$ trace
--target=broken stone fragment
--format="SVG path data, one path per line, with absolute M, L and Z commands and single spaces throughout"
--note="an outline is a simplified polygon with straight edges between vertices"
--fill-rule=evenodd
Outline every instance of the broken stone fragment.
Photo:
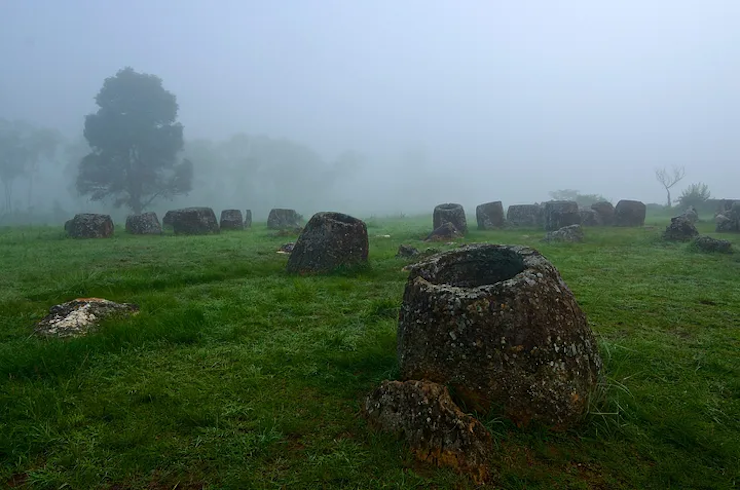
M 420 254 L 419 250 L 412 246 L 401 244 L 398 249 L 396 257 L 412 257 Z
M 450 222 L 447 222 L 438 227 L 427 236 L 424 241 L 448 241 L 453 240 L 461 236 L 461 234 L 457 229 L 454 224 Z
M 581 225 L 575 224 L 573 225 L 567 226 L 554 231 L 547 232 L 546 237 L 541 241 L 546 242 L 582 242 L 584 239 L 584 233 Z
M 433 228 L 436 230 L 448 223 L 451 223 L 456 231 L 461 235 L 465 235 L 467 232 L 467 224 L 465 211 L 462 205 L 455 203 L 446 203 L 435 206 L 433 214 Z
M 483 483 L 490 477 L 489 461 L 492 450 L 492 436 L 477 419 L 462 412 L 452 400 L 446 387 L 433 382 L 412 380 L 403 382 L 386 380 L 365 399 L 363 414 L 373 428 L 396 434 L 408 443 L 417 459 L 439 466 L 447 466 L 458 472 L 470 475 L 476 483 Z
M 134 315 L 139 312 L 139 308 L 136 304 L 118 303 L 99 298 L 79 298 L 68 302 L 50 307 L 48 316 L 39 321 L 33 333 L 45 337 L 75 337 L 85 335 L 102 321 L 115 315 Z

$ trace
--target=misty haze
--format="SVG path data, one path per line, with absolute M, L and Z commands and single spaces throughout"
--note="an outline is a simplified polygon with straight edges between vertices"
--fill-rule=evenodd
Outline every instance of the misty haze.
M 0 488 L 85 490 L 397 489 L 738 489 L 740 472 L 740 1 L 453 0 L 0 0 Z
M 94 100 L 104 81 L 126 67 L 161 78 L 164 89 L 176 96 L 185 142 L 182 154 L 193 162 L 192 188 L 188 193 L 153 201 L 148 209 L 159 211 L 185 205 L 255 209 L 255 219 L 264 220 L 270 207 L 294 207 L 307 216 L 323 209 L 366 215 L 428 213 L 437 202 L 459 202 L 470 208 L 483 201 L 502 200 L 505 205 L 547 201 L 552 191 L 571 189 L 612 200 L 629 199 L 665 203 L 664 189 L 655 179 L 655 168 L 685 167 L 686 178 L 672 190 L 676 198 L 689 183 L 704 182 L 716 198 L 737 198 L 740 146 L 740 32 L 736 27 L 740 5 L 731 1 L 672 1 L 601 3 L 577 1 L 496 5 L 491 2 L 287 2 L 120 2 L 32 0 L 0 4 L 0 53 L 4 62 L 0 86 L 0 118 L 7 122 L 20 121 L 57 134 L 57 145 L 15 176 L 5 175 L 4 213 L 21 213 L 31 221 L 67 218 L 79 211 L 127 213 L 125 206 L 115 211 L 112 199 L 92 203 L 75 188 L 79 162 L 88 149 L 83 134 L 85 116 L 98 110 Z

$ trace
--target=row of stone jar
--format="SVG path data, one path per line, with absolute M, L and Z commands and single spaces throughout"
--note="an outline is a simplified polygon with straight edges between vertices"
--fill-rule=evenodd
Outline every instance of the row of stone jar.
M 479 230 L 497 229 L 512 226 L 543 228 L 549 231 L 576 224 L 588 226 L 643 226 L 646 215 L 646 205 L 640 201 L 628 200 L 620 200 L 615 207 L 609 202 L 597 202 L 586 208 L 580 208 L 575 201 L 551 201 L 540 204 L 522 204 L 509 206 L 506 212 L 501 201 L 494 201 L 478 205 L 476 209 L 477 226 Z M 433 225 L 435 230 L 446 223 L 452 223 L 459 233 L 467 232 L 467 223 L 465 211 L 462 205 L 455 203 L 445 203 L 435 207 L 433 215 Z
M 168 211 L 163 218 L 161 226 L 156 213 L 150 212 L 127 216 L 125 230 L 132 234 L 162 234 L 163 227 L 171 227 L 176 234 L 202 234 L 217 233 L 221 230 L 237 230 L 251 227 L 252 221 L 252 212 L 248 209 L 243 215 L 240 210 L 232 209 L 222 211 L 220 222 L 216 219 L 215 211 L 208 207 L 192 207 Z M 70 236 L 77 238 L 105 238 L 113 235 L 114 227 L 111 215 L 88 213 L 81 213 L 65 223 L 64 228 Z M 271 210 L 268 216 L 267 227 L 271 229 L 297 229 L 301 227 L 302 216 L 292 209 L 275 208 Z

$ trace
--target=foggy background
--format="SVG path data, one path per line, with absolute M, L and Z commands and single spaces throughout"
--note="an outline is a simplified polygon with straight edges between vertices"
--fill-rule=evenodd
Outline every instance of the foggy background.
M 139 0 L 8 0 L 0 2 L 0 118 L 25 120 L 60 132 L 66 142 L 42 165 L 29 198 L 25 179 L 16 180 L 12 196 L 17 208 L 56 212 L 62 221 L 77 212 L 109 209 L 74 195 L 75 164 L 85 153 L 82 131 L 85 115 L 97 111 L 93 100 L 104 80 L 126 66 L 161 77 L 165 88 L 178 96 L 179 120 L 185 126 L 186 154 L 195 162 L 193 192 L 172 202 L 158 201 L 155 211 L 191 205 L 255 210 L 255 220 L 264 220 L 270 207 L 293 207 L 306 216 L 324 209 L 360 214 L 430 213 L 435 203 L 460 202 L 470 214 L 478 203 L 501 199 L 505 205 L 546 201 L 548 192 L 565 188 L 600 194 L 615 202 L 621 198 L 663 203 L 666 193 L 653 174 L 656 167 L 686 166 L 686 178 L 671 191 L 676 198 L 689 183 L 705 182 L 715 198 L 740 197 L 740 3 L 735 0 L 667 0 L 604 2 L 580 0 L 506 2 L 409 0 L 352 2 L 336 0 L 251 1 Z M 251 144 L 262 149 L 269 164 L 253 169 L 242 158 Z

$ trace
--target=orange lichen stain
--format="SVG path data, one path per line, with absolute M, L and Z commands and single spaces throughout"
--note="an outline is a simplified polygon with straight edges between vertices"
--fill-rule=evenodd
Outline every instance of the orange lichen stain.
M 437 448 L 432 449 L 418 450 L 413 451 L 417 459 L 421 461 L 433 464 L 439 467 L 448 467 L 459 473 L 465 474 L 470 476 L 476 484 L 483 484 L 490 479 L 490 471 L 487 465 L 481 464 L 477 464 L 471 465 L 466 461 L 464 453 L 444 450 Z
M 515 345 L 517 346 L 513 346 L 509 349 L 512 351 L 518 353 L 524 350 L 524 346 L 522 345 Z
M 570 397 L 571 399 L 571 403 L 575 405 L 579 404 L 581 401 L 581 397 L 578 393 L 574 392 L 573 392 Z

